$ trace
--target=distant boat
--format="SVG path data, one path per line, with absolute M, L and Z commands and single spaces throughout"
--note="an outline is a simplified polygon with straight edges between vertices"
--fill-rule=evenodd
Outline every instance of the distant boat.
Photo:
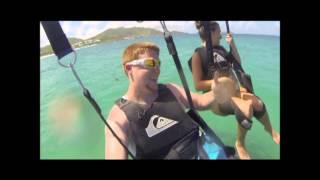
M 124 37 L 125 40 L 133 39 L 133 37 Z

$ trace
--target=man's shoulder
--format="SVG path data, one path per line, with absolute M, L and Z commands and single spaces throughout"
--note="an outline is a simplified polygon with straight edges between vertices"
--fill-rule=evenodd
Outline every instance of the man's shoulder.
M 118 104 L 114 104 L 110 110 L 109 113 L 107 120 L 108 118 L 108 121 L 119 122 L 126 121 L 127 119 L 126 115 L 125 114 L 121 108 L 120 108 Z
M 164 84 L 158 84 L 161 86 L 170 90 L 175 88 L 179 85 L 177 85 L 173 83 L 168 83 Z
M 181 94 L 183 89 L 178 85 L 173 83 L 168 83 L 163 85 L 165 86 L 165 87 L 171 91 L 171 93 L 172 93 L 177 97 L 179 97 Z

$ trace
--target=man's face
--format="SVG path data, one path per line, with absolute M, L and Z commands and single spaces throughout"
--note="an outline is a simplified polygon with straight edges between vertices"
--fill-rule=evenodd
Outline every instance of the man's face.
M 131 68 L 131 72 L 130 72 L 134 82 L 135 83 L 138 85 L 139 89 L 140 89 L 143 91 L 148 91 L 153 93 L 153 92 L 157 91 L 158 86 L 157 83 L 158 78 L 160 73 L 160 68 L 161 67 L 157 66 L 153 68 L 149 68 L 142 66 L 138 65 L 140 66 L 132 66 Z M 139 55 L 138 59 L 148 58 L 159 59 L 159 54 L 152 50 L 146 50 L 144 53 L 140 54 Z

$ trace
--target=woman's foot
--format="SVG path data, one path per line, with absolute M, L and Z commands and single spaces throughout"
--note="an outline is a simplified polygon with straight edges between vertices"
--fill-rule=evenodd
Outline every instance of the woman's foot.
M 242 159 L 250 160 L 251 158 L 245 147 L 241 142 L 240 144 L 237 140 L 235 145 L 239 158 Z
M 277 144 L 280 144 L 280 135 L 277 131 L 273 129 L 272 132 L 272 137 L 273 141 Z

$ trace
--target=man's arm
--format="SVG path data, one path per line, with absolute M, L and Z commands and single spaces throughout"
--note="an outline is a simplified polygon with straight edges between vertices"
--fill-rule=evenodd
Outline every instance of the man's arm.
M 229 99 L 234 95 L 236 91 L 236 87 L 232 79 L 225 77 L 218 77 L 217 72 L 216 72 L 214 76 L 214 78 L 211 85 L 211 90 L 208 92 L 203 94 L 199 94 L 191 92 L 190 92 L 193 103 L 195 108 L 199 110 L 205 110 L 209 108 L 213 105 L 214 105 L 226 102 Z M 184 106 L 188 108 L 190 106 L 189 105 L 186 94 L 183 88 L 175 84 L 169 83 L 171 84 L 167 84 L 167 87 L 172 91 L 175 96 Z
M 118 106 L 114 105 L 111 110 L 108 117 L 107 121 L 110 126 L 115 133 L 120 139 L 123 144 L 127 147 L 128 147 L 128 135 L 127 137 L 128 131 L 128 121 L 124 113 Z M 105 126 L 105 158 L 108 159 L 126 159 L 128 158 L 128 154 L 126 150 L 120 143 L 117 138 L 113 135 L 107 126 Z
M 203 94 L 199 94 L 191 92 L 191 97 L 195 108 L 199 110 L 203 110 L 207 109 L 212 105 L 210 104 L 215 103 L 215 98 L 213 93 L 212 90 L 208 92 Z M 184 107 L 189 108 L 189 105 L 186 94 L 183 88 L 175 84 L 171 83 L 170 82 L 167 86 L 173 93 L 175 96 L 180 102 Z

